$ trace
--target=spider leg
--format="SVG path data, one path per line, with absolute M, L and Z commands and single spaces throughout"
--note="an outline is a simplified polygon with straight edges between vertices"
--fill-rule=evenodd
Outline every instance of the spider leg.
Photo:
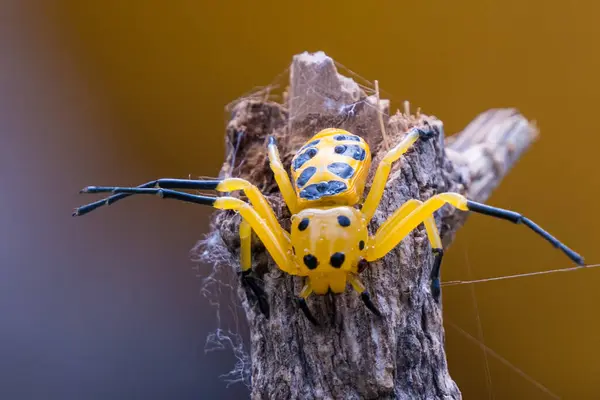
M 490 206 L 472 201 L 467 200 L 466 205 L 469 211 L 479 213 L 501 219 L 507 220 L 516 224 L 523 224 L 545 239 L 553 245 L 554 247 L 559 249 L 578 265 L 582 266 L 585 265 L 583 257 L 568 247 L 531 220 L 516 212 L 508 210 Z
M 240 244 L 240 252 L 241 278 L 242 284 L 250 288 L 256 297 L 257 299 L 259 308 L 262 314 L 268 319 L 270 315 L 270 309 L 264 289 L 257 284 L 257 278 L 252 274 L 251 245 L 251 234 L 252 232 L 250 224 L 243 218 L 239 226 Z
M 299 307 L 303 312 L 306 318 L 314 325 L 318 326 L 319 324 L 318 322 L 310 310 L 307 304 L 306 299 L 312 294 L 313 290 L 309 280 L 306 280 L 305 286 L 303 288 L 300 294 L 296 299 L 296 301 Z
M 210 180 L 200 181 L 185 179 L 175 179 L 167 178 L 150 181 L 137 187 L 140 188 L 150 188 L 159 187 L 169 189 L 212 189 L 221 181 Z M 130 196 L 132 194 L 120 193 L 109 197 L 86 205 L 78 208 L 73 214 L 73 216 L 79 216 L 84 215 L 102 206 L 110 205 L 120 200 Z M 83 193 L 101 193 L 104 187 L 86 187 L 79 192 Z
M 384 190 L 391 170 L 391 165 L 410 149 L 413 144 L 419 139 L 428 139 L 432 137 L 436 131 L 430 125 L 427 130 L 423 130 L 414 128 L 407 134 L 403 140 L 390 150 L 381 161 L 376 171 L 369 193 L 366 198 L 361 209 L 365 217 L 367 222 L 370 221 L 379 205 Z
M 445 204 L 449 204 L 463 211 L 471 211 L 525 225 L 559 249 L 579 265 L 584 265 L 583 258 L 533 222 L 520 214 L 512 211 L 497 208 L 471 201 L 457 193 L 442 193 L 432 197 L 416 208 L 407 215 L 398 211 L 393 214 L 379 229 L 371 240 L 366 257 L 368 261 L 373 261 L 384 256 L 390 251 L 416 227 L 421 223 L 427 220 L 431 215 Z
M 440 270 L 443 253 L 443 248 L 439 232 L 432 213 L 424 221 L 428 239 L 434 256 L 434 262 L 430 277 L 431 281 L 431 285 L 430 289 L 436 303 L 438 304 L 441 292 L 440 275 Z M 396 226 L 392 221 L 399 221 L 405 218 L 413 211 L 422 205 L 423 202 L 415 199 L 411 199 L 406 202 L 381 226 L 377 232 L 378 236 L 383 237 L 387 236 Z
M 157 195 L 163 198 L 171 199 L 205 205 L 209 205 L 222 210 L 233 210 L 239 212 L 242 218 L 247 221 L 264 245 L 269 253 L 273 258 L 278 267 L 288 274 L 296 275 L 297 271 L 294 265 L 290 261 L 287 254 L 288 244 L 287 239 L 289 236 L 278 223 L 274 224 L 265 219 L 249 204 L 239 199 L 232 197 L 220 197 L 201 195 L 196 195 L 169 189 L 157 188 L 123 187 L 88 187 L 86 192 L 111 192 L 115 194 L 148 194 Z
M 277 148 L 276 139 L 270 135 L 268 145 L 268 155 L 270 163 L 270 167 L 273 171 L 276 182 L 287 206 L 291 213 L 294 214 L 297 212 L 297 195 L 291 183 L 289 176 L 284 167 L 282 161 L 281 163 L 279 152 Z
M 243 191 L 260 216 L 264 219 L 272 226 L 280 226 L 277 218 L 272 208 L 264 196 L 257 187 L 244 179 L 234 178 L 206 180 L 173 179 L 167 178 L 149 182 L 137 187 L 140 189 L 150 189 L 155 188 L 176 189 L 215 190 L 219 192 L 230 192 L 239 190 Z M 78 216 L 86 214 L 103 205 L 110 205 L 135 193 L 131 193 L 119 192 L 107 198 L 81 207 L 76 210 L 73 215 Z M 107 186 L 89 186 L 81 190 L 82 193 L 114 193 L 115 187 Z M 289 234 L 281 228 L 279 233 L 283 235 L 286 242 L 289 243 Z
M 381 317 L 381 313 L 374 304 L 371 299 L 370 295 L 360 280 L 354 274 L 349 274 L 348 277 L 349 283 L 351 284 L 355 291 L 359 293 L 361 299 L 367 308 L 376 316 Z
M 434 259 L 434 263 L 430 277 L 431 281 L 430 289 L 435 302 L 439 304 L 441 293 L 440 270 L 442 260 L 444 253 L 442 247 L 433 249 Z
M 223 203 L 226 209 L 249 208 L 245 213 L 254 218 L 244 217 L 244 212 L 240 211 L 242 215 L 242 221 L 240 225 L 241 271 L 242 283 L 249 287 L 256 296 L 262 313 L 268 318 L 270 313 L 264 290 L 257 284 L 256 277 L 252 275 L 251 264 L 251 238 L 252 224 L 251 220 L 255 220 L 254 225 L 259 226 L 263 234 L 257 233 L 280 268 L 291 275 L 296 273 L 292 263 L 288 261 L 286 251 L 290 246 L 289 234 L 280 225 L 269 203 L 256 186 L 243 179 L 233 178 L 226 179 L 206 180 L 162 179 L 149 182 L 136 188 L 101 187 L 95 186 L 86 187 L 82 192 L 89 193 L 115 193 L 108 198 L 79 208 L 73 215 L 83 215 L 105 204 L 110 204 L 133 194 L 157 194 L 162 197 L 209 205 L 219 208 L 219 204 Z M 254 208 L 246 203 L 233 203 L 225 198 L 197 195 L 171 190 L 166 188 L 213 190 L 224 192 L 243 190 Z

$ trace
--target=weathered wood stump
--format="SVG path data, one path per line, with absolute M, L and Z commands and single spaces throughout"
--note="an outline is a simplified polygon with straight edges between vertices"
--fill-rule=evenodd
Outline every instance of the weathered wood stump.
M 314 327 L 297 308 L 294 297 L 302 289 L 302 281 L 279 271 L 259 241 L 253 237 L 253 267 L 264 283 L 272 314 L 268 320 L 259 312 L 254 295 L 238 284 L 237 288 L 250 330 L 252 383 L 251 398 L 259 399 L 459 399 L 462 395 L 447 369 L 441 308 L 434 302 L 430 292 L 429 279 L 433 259 L 425 231 L 422 225 L 383 259 L 370 265 L 361 276 L 384 318 L 378 318 L 369 312 L 352 290 L 337 296 L 311 296 L 308 305 L 322 325 Z M 438 138 L 416 144 L 394 167 L 378 210 L 370 225 L 371 233 L 406 200 L 413 198 L 425 200 L 440 192 L 454 191 L 480 202 L 485 201 L 522 152 L 527 149 L 537 135 L 535 127 L 513 109 L 491 110 L 480 115 L 464 131 L 445 139 L 442 121 L 424 114 L 411 115 L 399 112 L 388 117 L 389 102 L 367 94 L 355 81 L 339 74 L 332 59 L 320 53 L 295 55 L 290 70 L 290 83 L 281 105 L 258 95 L 242 99 L 233 106 L 226 138 L 229 150 L 220 175 L 245 178 L 254 183 L 265 193 L 285 229 L 289 229 L 289 213 L 277 189 L 267 158 L 266 145 L 268 134 L 277 136 L 282 160 L 288 169 L 292 156 L 304 141 L 324 127 L 341 127 L 364 137 L 372 148 L 374 168 L 385 152 L 379 121 L 379 110 L 384 114 L 383 120 L 391 146 L 401 140 L 408 128 L 426 123 L 437 126 L 441 133 Z M 204 263 L 217 263 L 239 272 L 239 214 L 218 211 L 214 216 L 211 235 L 199 244 L 196 253 Z M 467 214 L 445 205 L 435 216 L 445 247 L 449 246 L 457 230 L 465 221 Z

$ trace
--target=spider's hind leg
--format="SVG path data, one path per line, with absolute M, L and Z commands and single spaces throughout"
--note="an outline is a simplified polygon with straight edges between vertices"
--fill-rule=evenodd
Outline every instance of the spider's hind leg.
M 444 254 L 443 247 L 439 232 L 436 225 L 435 220 L 433 215 L 431 215 L 425 219 L 424 223 L 434 258 L 434 262 L 430 276 L 431 281 L 430 286 L 431 293 L 434 300 L 438 305 L 440 301 L 441 291 L 440 275 L 442 259 Z
M 443 247 L 438 228 L 437 228 L 433 214 L 429 214 L 423 221 L 426 229 L 427 235 L 434 257 L 434 261 L 430 276 L 430 289 L 435 302 L 439 304 L 441 292 L 440 273 L 443 254 Z M 396 227 L 397 222 L 407 218 L 414 211 L 423 205 L 422 201 L 415 199 L 411 199 L 406 202 L 385 222 L 379 228 L 376 235 L 376 241 L 393 234 Z
M 243 217 L 239 227 L 240 243 L 240 259 L 241 271 L 240 275 L 242 284 L 250 289 L 256 297 L 258 302 L 258 306 L 262 314 L 268 319 L 270 315 L 270 310 L 267 298 L 267 295 L 262 287 L 257 282 L 258 278 L 253 274 L 251 256 L 251 237 L 252 232 L 250 224 Z
M 431 281 L 431 292 L 435 302 L 439 304 L 441 293 L 440 270 L 442 259 L 444 254 L 443 249 L 439 248 L 433 249 L 434 259 L 434 263 L 430 277 Z

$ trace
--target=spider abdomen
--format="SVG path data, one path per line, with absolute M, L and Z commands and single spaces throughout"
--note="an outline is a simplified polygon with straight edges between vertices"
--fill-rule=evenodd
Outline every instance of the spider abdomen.
M 296 154 L 293 159 L 291 168 L 293 185 L 298 197 L 299 208 L 318 207 L 332 205 L 354 205 L 358 203 L 362 196 L 371 161 L 371 155 L 367 143 L 360 137 L 344 130 L 331 128 L 320 131 L 305 144 Z

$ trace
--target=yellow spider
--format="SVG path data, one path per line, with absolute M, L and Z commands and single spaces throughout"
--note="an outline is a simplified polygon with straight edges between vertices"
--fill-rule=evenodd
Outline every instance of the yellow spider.
M 251 231 L 254 230 L 279 268 L 290 275 L 305 277 L 305 285 L 298 298 L 299 305 L 311 323 L 317 323 L 307 306 L 306 299 L 312 294 L 343 293 L 349 283 L 360 296 L 365 305 L 377 316 L 381 315 L 358 276 L 365 264 L 383 257 L 420 224 L 424 223 L 435 259 L 431 275 L 431 293 L 437 303 L 440 295 L 440 268 L 443 252 L 439 233 L 432 214 L 447 203 L 463 211 L 472 211 L 526 225 L 561 250 L 577 264 L 583 265 L 583 258 L 530 220 L 515 212 L 497 208 L 471 201 L 457 193 L 440 193 L 423 202 L 413 199 L 406 202 L 380 226 L 374 235 L 369 235 L 367 227 L 380 202 L 393 162 L 397 160 L 419 139 L 426 140 L 438 133 L 434 127 L 428 125 L 425 129 L 412 128 L 403 140 L 389 151 L 378 166 L 370 191 L 359 209 L 371 162 L 371 155 L 367 143 L 360 137 L 343 130 L 333 128 L 322 130 L 299 149 L 292 161 L 292 183 L 280 159 L 274 137 L 269 137 L 268 152 L 271 168 L 280 191 L 291 213 L 291 234 L 282 228 L 267 200 L 254 185 L 245 180 L 237 178 L 204 180 L 159 179 L 134 188 L 89 186 L 81 191 L 87 193 L 113 193 L 111 197 L 80 207 L 74 212 L 74 216 L 86 214 L 103 205 L 107 205 L 133 194 L 154 194 L 160 197 L 213 206 L 218 209 L 238 211 L 242 218 L 239 230 L 241 242 L 241 280 L 248 285 L 259 300 L 259 307 L 265 316 L 269 317 L 269 308 L 264 298 L 264 293 L 251 277 Z M 215 190 L 221 192 L 244 191 L 251 205 L 237 198 L 196 195 L 171 189 Z

